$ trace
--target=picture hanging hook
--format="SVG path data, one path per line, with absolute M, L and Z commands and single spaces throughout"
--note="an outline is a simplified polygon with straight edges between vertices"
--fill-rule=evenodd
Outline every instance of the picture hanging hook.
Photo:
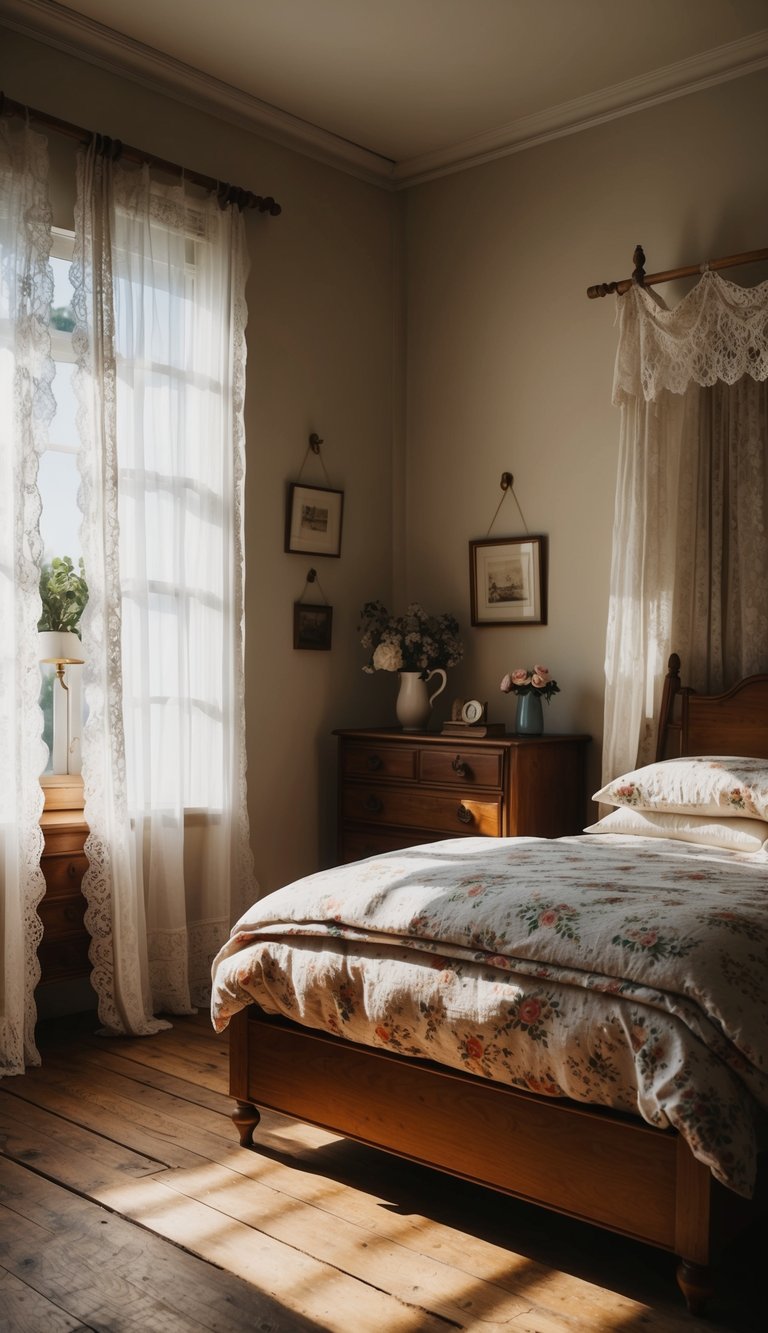
M 513 486 L 514 482 L 513 473 L 506 471 L 501 474 L 500 486 L 503 492 Z
M 324 442 L 318 434 L 313 432 L 309 437 L 309 445 L 314 454 L 320 454 L 320 445 Z

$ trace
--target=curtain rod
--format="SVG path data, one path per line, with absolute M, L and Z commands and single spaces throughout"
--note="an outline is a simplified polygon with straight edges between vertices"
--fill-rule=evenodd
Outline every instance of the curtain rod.
M 694 276 L 708 270 L 716 270 L 761 261 L 768 260 L 768 248 L 761 249 L 708 261 L 698 265 L 692 265 L 648 275 L 644 272 L 645 256 L 642 247 L 638 245 L 633 254 L 634 269 L 631 277 L 618 281 L 594 285 L 587 288 L 587 296 L 591 299 L 605 296 L 610 293 L 624 294 L 634 284 L 651 286 L 683 277 Z
M 115 159 L 119 157 L 138 164 L 145 164 L 174 175 L 180 175 L 205 189 L 214 192 L 222 208 L 234 203 L 242 209 L 252 208 L 275 217 L 281 213 L 281 207 L 271 195 L 264 197 L 163 159 L 104 136 L 100 136 L 75 124 L 9 99 L 0 90 L 0 117 L 4 114 L 23 116 L 28 120 L 67 137 L 75 138 L 86 144 L 90 143 L 94 138 L 99 139 L 105 150 Z

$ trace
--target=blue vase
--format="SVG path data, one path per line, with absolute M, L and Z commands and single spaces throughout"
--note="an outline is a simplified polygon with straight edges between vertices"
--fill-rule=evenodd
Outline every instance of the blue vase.
M 543 708 L 540 694 L 531 690 L 527 693 L 518 696 L 515 724 L 516 733 L 520 735 L 527 735 L 532 736 L 541 735 L 543 731 Z

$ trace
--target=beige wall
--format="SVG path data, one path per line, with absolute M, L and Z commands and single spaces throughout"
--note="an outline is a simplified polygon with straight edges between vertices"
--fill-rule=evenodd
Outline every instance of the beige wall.
M 363 674 L 355 629 L 358 609 L 370 595 L 390 596 L 392 551 L 392 390 L 396 300 L 394 241 L 402 200 L 103 70 L 0 28 L 0 86 L 8 96 L 208 174 L 278 198 L 284 211 L 278 219 L 247 215 L 252 268 L 248 288 L 248 326 L 246 532 L 246 668 L 249 807 L 256 870 L 265 891 L 333 859 L 335 843 L 335 726 L 361 724 L 370 719 L 377 686 Z M 283 553 L 286 485 L 298 475 L 313 430 L 325 440 L 322 454 L 332 485 L 346 492 L 341 560 Z M 302 596 L 309 567 L 316 567 L 325 597 L 335 607 L 332 652 L 293 651 L 293 601 Z M 73 143 L 51 134 L 55 223 L 72 225 Z M 303 480 L 326 485 L 321 465 L 312 457 Z
M 597 783 L 602 716 L 604 647 L 619 420 L 611 404 L 616 298 L 586 300 L 588 285 L 630 275 L 635 243 L 644 244 L 650 272 L 768 245 L 768 175 L 759 146 L 760 127 L 768 123 L 768 74 L 762 73 L 411 190 L 407 207 L 407 592 L 469 624 L 468 540 L 485 536 L 500 497 L 500 473 L 510 470 L 528 530 L 550 538 L 549 614 L 547 627 L 473 629 L 467 635 L 467 662 L 453 674 L 453 691 L 490 699 L 492 717 L 511 722 L 515 699 L 498 694 L 499 679 L 510 668 L 541 662 L 553 668 L 562 690 L 544 713 L 547 730 L 584 730 L 595 736 L 590 779 Z M 491 535 L 503 537 L 524 532 L 513 498 L 507 496 Z M 750 283 L 766 276 L 738 268 L 727 276 Z M 666 299 L 679 300 L 682 287 L 659 289 Z
M 760 150 L 760 131 L 768 120 L 768 73 L 754 75 L 394 196 L 32 41 L 5 32 L 0 47 L 0 85 L 9 96 L 281 200 L 280 219 L 248 218 L 253 267 L 248 292 L 247 654 L 249 801 L 256 870 L 264 891 L 333 859 L 335 813 L 335 726 L 393 722 L 394 680 L 363 675 L 356 626 L 361 603 L 377 595 L 399 609 L 412 597 L 460 617 L 468 650 L 435 714 L 439 722 L 455 694 L 487 697 L 492 717 L 512 722 L 513 701 L 497 693 L 501 674 L 518 665 L 548 662 L 563 688 L 546 713 L 547 729 L 588 731 L 595 737 L 590 778 L 597 784 L 602 717 L 603 661 L 618 425 L 610 400 L 615 339 L 614 298 L 590 303 L 584 293 L 590 283 L 629 274 L 634 245 L 643 242 L 651 270 L 767 244 L 768 177 Z M 509 469 L 529 531 L 549 536 L 549 624 L 525 629 L 469 628 L 468 541 L 486 535 L 500 497 L 499 478 Z M 311 430 L 320 433 L 331 483 L 346 491 L 342 560 L 283 554 L 284 490 L 298 474 Z M 335 611 L 331 654 L 292 650 L 292 609 L 312 564 Z M 52 136 L 57 222 L 71 219 L 71 145 Z M 517 535 L 523 530 L 513 499 L 507 496 L 491 535 Z M 736 270 L 734 279 L 753 282 L 762 275 Z M 323 483 L 316 462 L 304 478 Z

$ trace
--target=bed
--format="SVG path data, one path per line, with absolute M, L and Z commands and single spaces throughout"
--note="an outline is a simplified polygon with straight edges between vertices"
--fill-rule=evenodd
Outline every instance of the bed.
M 617 778 L 598 794 L 610 812 L 578 837 L 551 840 L 461 838 L 393 852 L 312 876 L 262 899 L 239 922 L 213 965 L 212 1022 L 230 1033 L 230 1085 L 241 1144 L 252 1147 L 260 1105 L 675 1253 L 678 1281 L 691 1312 L 700 1313 L 712 1291 L 711 1267 L 723 1243 L 755 1212 L 768 1099 L 768 675 L 753 676 L 722 695 L 706 698 L 680 686 L 679 661 L 673 654 L 664 686 L 656 763 Z

